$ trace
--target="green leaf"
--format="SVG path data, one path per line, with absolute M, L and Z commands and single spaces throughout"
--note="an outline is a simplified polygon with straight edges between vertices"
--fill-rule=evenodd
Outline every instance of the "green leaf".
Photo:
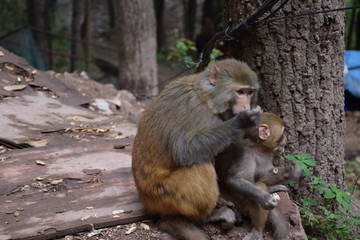
M 304 206 L 316 206 L 318 204 L 316 200 L 312 198 L 302 198 L 301 201 Z
M 290 180 L 289 182 L 288 180 L 288 184 L 290 187 L 294 187 L 295 186 L 295 182 Z
M 354 201 L 355 199 L 355 197 L 349 194 L 345 193 L 346 194 L 342 195 L 342 197 L 347 198 L 349 200 L 350 200 Z
M 306 159 L 311 157 L 310 154 L 306 153 L 302 153 L 298 155 L 297 156 L 301 158 Z
M 305 176 L 310 177 L 312 174 L 312 172 L 307 169 L 303 169 L 303 173 L 304 171 Z
M 284 155 L 285 159 L 290 160 L 295 162 L 296 161 L 298 160 L 292 155 L 285 155 L 285 157 Z
M 337 194 L 344 193 L 345 193 L 343 190 L 338 188 L 334 185 L 330 185 L 330 189 Z
M 176 43 L 176 47 L 184 52 L 186 52 L 188 48 L 184 42 L 177 41 L 179 42 Z
M 325 195 L 324 193 L 324 198 L 327 199 L 331 199 L 336 197 L 336 195 L 330 191 L 326 191 Z
M 336 198 L 337 202 L 341 203 L 346 209 L 350 211 L 351 210 L 351 206 L 349 201 L 346 200 L 340 196 L 337 196 Z
M 316 165 L 316 161 L 312 159 L 307 159 L 302 161 L 308 166 L 315 166 Z

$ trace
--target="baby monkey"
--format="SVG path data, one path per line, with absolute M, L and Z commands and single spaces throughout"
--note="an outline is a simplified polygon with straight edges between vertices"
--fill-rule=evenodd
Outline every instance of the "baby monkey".
M 274 167 L 273 160 L 275 154 L 283 153 L 286 142 L 286 138 L 284 134 L 285 124 L 283 120 L 274 114 L 268 113 L 263 113 L 259 124 L 244 134 L 246 135 L 239 135 L 238 139 L 230 145 L 230 147 L 216 157 L 215 167 L 217 173 L 219 186 L 222 197 L 234 203 L 237 213 L 250 218 L 252 226 L 252 231 L 243 239 L 248 240 L 259 240 L 263 239 L 262 235 L 267 221 L 271 223 L 274 229 L 274 235 L 275 239 L 285 239 L 288 234 L 288 222 L 277 207 L 277 199 L 272 193 L 278 191 L 286 191 L 288 188 L 281 184 L 289 180 L 295 180 L 300 177 L 301 169 L 293 164 L 283 167 Z

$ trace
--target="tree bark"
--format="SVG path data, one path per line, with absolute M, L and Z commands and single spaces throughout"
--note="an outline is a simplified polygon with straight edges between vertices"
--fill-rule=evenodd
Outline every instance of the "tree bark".
M 44 62 L 46 70 L 47 69 L 51 68 L 52 64 L 51 43 L 51 37 L 45 33 L 38 30 L 49 31 L 50 33 L 50 25 L 49 10 L 50 4 L 48 0 L 27 0 L 28 18 L 28 22 L 30 27 L 36 28 L 37 30 L 31 29 L 36 43 L 41 52 Z
M 360 14 L 358 11 L 357 16 L 356 32 L 355 36 L 356 36 L 355 40 L 356 38 L 355 43 L 355 50 L 360 50 L 360 36 L 359 38 L 360 30 Z
M 153 1 L 132 0 L 134 1 L 115 1 L 115 4 L 117 12 L 117 26 L 119 30 L 119 66 L 118 87 L 121 89 L 126 89 L 135 93 L 137 97 L 154 95 L 158 93 L 157 82 L 156 42 L 156 28 Z
M 85 63 L 85 71 L 88 72 L 89 70 L 91 59 L 91 47 L 89 43 L 90 41 L 91 43 L 91 31 L 92 7 L 92 0 L 86 0 L 85 3 L 85 16 L 83 24 L 82 24 L 84 29 L 84 33 L 82 37 L 82 39 L 86 41 L 87 42 L 83 44 Z
M 163 25 L 163 18 L 164 14 L 165 0 L 154 0 L 154 5 L 156 21 L 156 32 L 157 38 L 156 36 L 157 42 L 157 51 L 160 51 L 165 44 L 165 37 Z
M 108 11 L 109 17 L 109 27 L 111 30 L 116 27 L 115 20 L 116 22 L 115 17 L 115 13 L 113 0 L 107 0 Z
M 72 2 L 72 17 L 71 30 L 72 38 L 76 39 L 80 39 L 81 31 L 80 32 L 81 27 L 83 11 L 84 1 L 78 0 Z M 76 40 L 71 42 L 70 61 L 70 72 L 72 72 L 79 68 L 78 63 L 76 57 L 80 56 L 79 55 L 79 44 Z
M 195 25 L 196 19 L 196 13 L 197 1 L 195 0 L 185 0 L 183 1 L 184 9 L 184 21 L 185 37 L 191 40 L 194 40 Z
M 226 55 L 235 57 L 246 61 L 258 74 L 262 82 L 262 88 L 260 92 L 259 103 L 265 111 L 273 112 L 283 117 L 287 125 L 287 154 L 309 153 L 318 162 L 314 169 L 314 175 L 340 187 L 344 186 L 343 174 L 344 154 L 344 90 L 343 86 L 344 14 L 342 11 L 281 20 L 258 25 L 251 33 L 242 34 L 236 41 L 226 42 Z M 327 1 L 294 0 L 289 2 L 279 11 L 278 16 L 290 15 L 313 11 L 325 10 L 343 7 L 343 0 Z M 263 1 L 255 1 L 245 0 L 237 1 L 225 0 L 225 28 L 238 23 L 251 14 Z M 306 181 L 300 181 L 299 192 L 302 196 L 308 192 Z

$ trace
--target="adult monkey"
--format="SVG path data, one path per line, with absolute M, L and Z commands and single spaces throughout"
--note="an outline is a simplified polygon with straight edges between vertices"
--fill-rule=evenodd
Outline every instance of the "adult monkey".
M 284 134 L 285 124 L 282 119 L 275 115 L 270 113 L 263 113 L 259 124 L 245 134 L 247 139 L 240 135 L 227 149 L 217 156 L 215 166 L 218 177 L 219 186 L 223 196 L 234 203 L 237 212 L 250 217 L 253 226 L 252 230 L 243 240 L 260 240 L 267 221 L 271 223 L 274 228 L 274 235 L 275 239 L 285 239 L 288 234 L 288 223 L 277 207 L 277 201 L 271 192 L 288 189 L 281 184 L 289 180 L 294 180 L 299 178 L 302 170 L 292 164 L 285 167 L 274 167 L 273 162 L 274 154 L 283 153 L 286 142 L 286 138 Z M 227 209 L 221 209 L 223 212 Z
M 196 240 L 208 239 L 206 235 L 193 224 L 201 222 L 215 207 L 219 193 L 213 162 L 217 154 L 222 151 L 241 133 L 252 126 L 256 125 L 261 115 L 260 108 L 249 110 L 255 103 L 254 99 L 259 86 L 257 76 L 246 63 L 231 59 L 225 59 L 209 67 L 203 72 L 178 79 L 169 84 L 162 92 L 148 107 L 140 120 L 133 148 L 132 161 L 132 170 L 139 196 L 148 212 L 161 215 L 160 228 L 172 234 L 181 239 Z

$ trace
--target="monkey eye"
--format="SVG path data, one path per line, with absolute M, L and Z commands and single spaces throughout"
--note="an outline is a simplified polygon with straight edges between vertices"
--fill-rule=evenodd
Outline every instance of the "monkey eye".
M 240 89 L 235 92 L 239 95 L 244 95 L 245 93 L 246 92 L 242 89 Z
M 236 93 L 239 95 L 253 95 L 255 91 L 254 89 L 248 88 L 241 88 L 237 90 L 236 89 Z

